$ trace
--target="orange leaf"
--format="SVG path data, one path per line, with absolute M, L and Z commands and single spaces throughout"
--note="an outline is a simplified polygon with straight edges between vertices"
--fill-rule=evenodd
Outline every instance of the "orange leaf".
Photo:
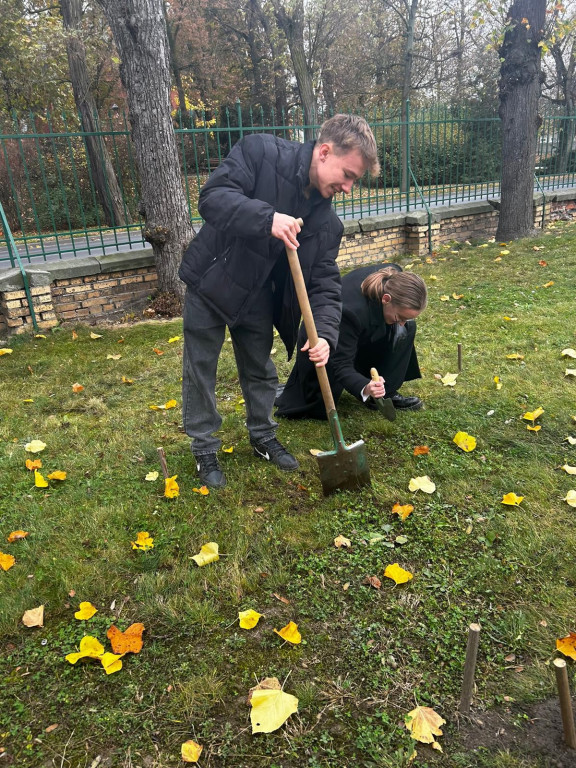
M 381 583 L 380 579 L 376 576 L 366 576 L 362 583 L 373 587 L 376 589 L 380 589 L 381 587 Z
M 430 450 L 428 446 L 422 446 L 424 445 L 420 446 L 415 446 L 413 453 L 413 455 L 417 456 L 420 455 L 428 455 Z
M 560 652 L 569 657 L 576 660 L 576 633 L 570 632 L 568 636 L 556 640 L 556 647 Z
M 398 503 L 395 503 L 392 509 L 392 514 L 398 514 L 399 518 L 403 521 L 413 512 L 414 506 L 410 504 L 402 505 Z
M 9 570 L 15 563 L 15 558 L 11 555 L 0 552 L 0 568 L 5 571 Z
M 33 471 L 42 467 L 42 463 L 41 459 L 32 460 L 27 458 L 26 463 L 26 467 L 29 471 Z
M 74 393 L 78 393 L 84 390 L 84 386 L 78 383 L 74 383 L 72 386 L 72 390 Z
M 165 352 L 158 348 L 153 348 L 153 350 L 156 354 L 156 355 L 160 356 L 164 354 L 164 353 Z
M 136 654 L 140 652 L 143 645 L 142 634 L 145 629 L 144 623 L 134 623 L 124 632 L 120 631 L 114 624 L 107 630 L 107 636 L 110 641 L 114 654 L 122 654 L 130 652 Z
M 28 536 L 28 532 L 21 530 L 17 530 L 10 533 L 7 538 L 8 543 L 12 543 L 17 540 L 22 539 Z

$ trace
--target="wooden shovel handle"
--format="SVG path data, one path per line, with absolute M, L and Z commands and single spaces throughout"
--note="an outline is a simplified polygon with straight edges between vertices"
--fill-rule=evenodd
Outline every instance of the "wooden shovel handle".
M 372 381 L 377 382 L 381 379 L 376 368 L 370 368 L 370 373 Z
M 318 342 L 318 336 L 307 292 L 297 251 L 286 246 L 287 256 L 299 304 L 308 338 L 310 348 L 314 347 Z M 328 414 L 335 409 L 335 405 L 330 386 L 325 365 L 320 367 L 316 367 L 316 371 L 325 407 Z M 298 223 L 302 226 L 303 222 L 300 218 Z

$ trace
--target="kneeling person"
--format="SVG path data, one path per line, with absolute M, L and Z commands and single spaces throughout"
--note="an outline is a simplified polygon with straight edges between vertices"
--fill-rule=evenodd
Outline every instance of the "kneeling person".
M 419 276 L 404 271 L 396 264 L 378 264 L 359 268 L 347 274 L 342 280 L 342 317 L 337 347 L 330 359 L 327 369 L 334 398 L 336 403 L 344 389 L 366 405 L 372 408 L 371 398 L 389 397 L 396 410 L 419 410 L 423 405 L 419 398 L 402 396 L 398 391 L 405 381 L 421 378 L 414 342 L 416 327 L 415 319 L 425 309 L 427 302 L 427 291 L 425 283 Z M 276 415 L 289 418 L 327 418 L 314 366 L 300 351 L 285 387 L 276 401 Z M 380 374 L 379 381 L 371 381 L 370 368 L 376 368 Z M 306 340 L 305 330 L 301 327 L 299 341 Z

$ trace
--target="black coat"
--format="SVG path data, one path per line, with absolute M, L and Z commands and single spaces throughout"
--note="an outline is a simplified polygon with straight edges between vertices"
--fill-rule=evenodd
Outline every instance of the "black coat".
M 271 235 L 273 215 L 277 212 L 304 218 L 304 226 L 299 236 L 299 256 L 319 336 L 327 340 L 333 350 L 336 346 L 341 310 L 341 282 L 336 260 L 343 231 L 342 224 L 332 209 L 331 200 L 323 198 L 316 190 L 306 193 L 314 143 L 300 144 L 264 134 L 255 134 L 246 137 L 236 144 L 202 189 L 199 200 L 199 210 L 206 222 L 187 248 L 179 272 L 180 278 L 190 287 L 232 327 L 240 323 L 256 294 L 270 279 L 274 293 L 274 321 L 290 357 L 296 342 L 300 313 L 293 283 L 290 277 L 284 243 Z
M 342 280 L 342 292 L 343 310 L 337 349 L 330 358 L 327 368 L 333 395 L 336 402 L 344 389 L 362 402 L 361 392 L 370 380 L 370 368 L 375 367 L 385 380 L 386 392 L 391 394 L 397 391 L 403 382 L 421 377 L 414 345 L 416 323 L 412 319 L 403 326 L 385 324 L 381 302 L 368 300 L 361 292 L 361 284 L 368 275 L 385 267 L 393 267 L 400 271 L 400 266 L 393 264 L 381 263 L 359 268 L 347 274 Z M 305 354 L 299 352 L 283 393 L 277 400 L 277 415 L 295 418 L 325 418 L 325 411 L 315 369 Z M 305 330 L 301 329 L 299 347 L 303 344 L 306 338 Z

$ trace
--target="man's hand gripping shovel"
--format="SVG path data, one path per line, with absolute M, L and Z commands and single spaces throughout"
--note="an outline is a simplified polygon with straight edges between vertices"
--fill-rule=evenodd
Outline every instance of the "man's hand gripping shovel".
M 334 444 L 334 450 L 317 454 L 321 481 L 324 495 L 328 495 L 339 489 L 354 489 L 370 484 L 370 475 L 364 442 L 360 440 L 349 446 L 345 445 L 325 366 L 315 367 Z M 301 268 L 297 251 L 286 247 L 288 260 L 307 334 L 310 348 L 314 347 L 318 342 L 318 336 Z M 303 222 L 299 220 L 300 227 Z

